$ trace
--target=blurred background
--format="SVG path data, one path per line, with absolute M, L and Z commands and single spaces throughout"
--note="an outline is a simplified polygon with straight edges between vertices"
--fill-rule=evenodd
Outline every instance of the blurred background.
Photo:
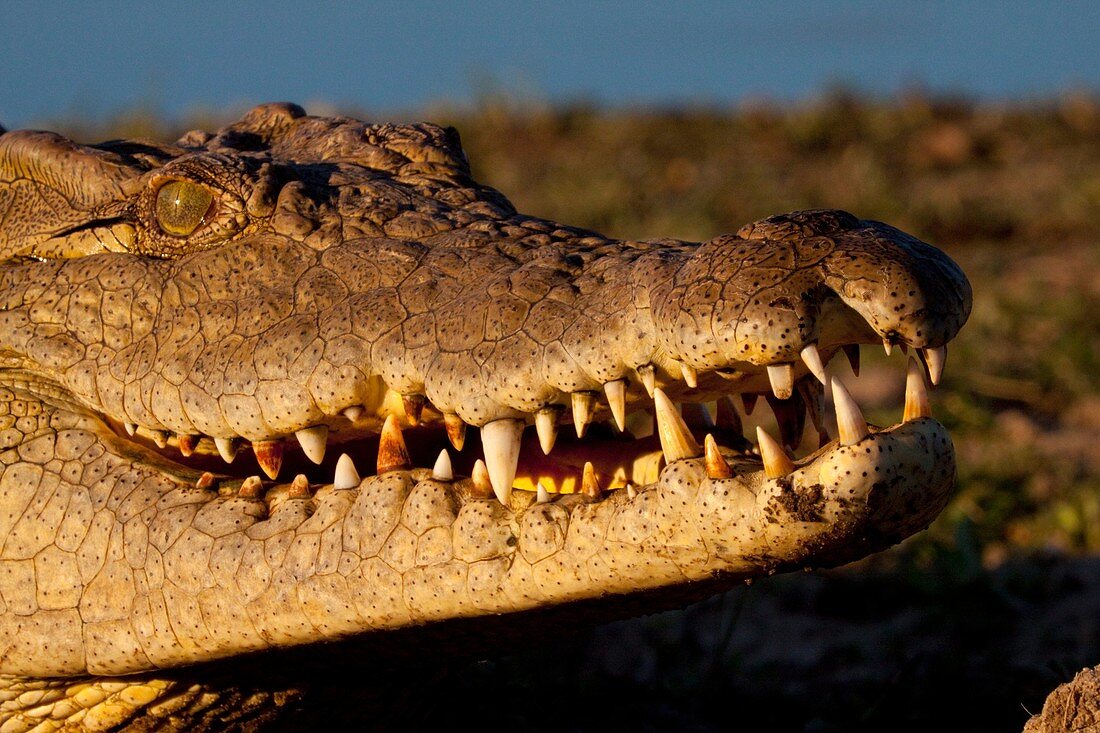
M 546 631 L 546 640 L 449 671 L 425 672 L 375 719 L 411 727 L 433 727 L 462 720 L 543 730 L 721 730 L 754 722 L 785 730 L 1019 729 L 1055 685 L 1100 662 L 1100 205 L 1100 4 L 984 2 L 679 3 L 605 2 L 443 4 L 418 2 L 322 5 L 305 11 L 298 2 L 6 4 L 0 32 L 0 120 L 5 126 L 54 128 L 86 142 L 118 136 L 176 137 L 186 129 L 225 124 L 254 102 L 292 99 L 316 114 L 340 112 L 377 120 L 427 119 L 459 128 L 477 178 L 505 192 L 522 211 L 623 237 L 706 239 L 772 213 L 831 206 L 889 222 L 944 249 L 964 267 L 975 289 L 974 314 L 950 350 L 944 383 L 933 394 L 934 414 L 951 429 L 959 455 L 959 491 L 928 532 L 860 564 L 824 573 L 770 578 L 687 609 L 591 629 Z M 864 347 L 864 372 L 855 380 L 840 359 L 833 364 L 873 421 L 886 425 L 899 420 L 905 360 Z

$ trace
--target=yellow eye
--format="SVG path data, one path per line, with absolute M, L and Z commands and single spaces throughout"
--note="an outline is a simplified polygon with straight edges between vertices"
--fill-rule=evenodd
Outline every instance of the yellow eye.
M 214 197 L 204 186 L 185 181 L 172 181 L 161 187 L 157 193 L 156 206 L 156 215 L 159 226 L 167 234 L 178 237 L 185 237 L 191 234 L 203 221 L 213 204 Z

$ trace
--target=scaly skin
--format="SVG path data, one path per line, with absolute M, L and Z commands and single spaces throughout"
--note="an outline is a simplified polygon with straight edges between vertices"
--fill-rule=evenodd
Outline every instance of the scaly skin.
M 615 492 L 590 484 L 584 492 L 536 503 L 534 494 L 476 480 L 411 466 L 390 438 L 381 439 L 386 473 L 330 484 L 338 451 L 329 449 L 319 472 L 289 485 L 289 469 L 260 491 L 251 455 L 220 464 L 207 438 L 243 439 L 275 455 L 297 430 L 326 426 L 330 444 L 377 435 L 384 419 L 426 400 L 419 430 L 405 432 L 413 465 L 430 465 L 432 426 L 446 416 L 473 426 L 531 424 L 540 410 L 557 421 L 622 379 L 629 410 L 652 406 L 646 379 L 678 403 L 773 391 L 766 366 L 791 365 L 797 396 L 774 405 L 799 437 L 806 405 L 818 424 L 821 391 L 799 356 L 812 343 L 825 362 L 843 346 L 887 340 L 932 352 L 955 336 L 971 310 L 969 283 L 947 256 L 896 229 L 831 210 L 774 217 L 706 242 L 623 242 L 518 214 L 502 195 L 472 181 L 455 132 L 428 125 L 372 126 L 345 118 L 311 118 L 291 105 L 266 105 L 213 136 L 191 132 L 174 146 L 124 141 L 85 148 L 48 133 L 12 132 L 0 136 L 0 537 L 0 669 L 7 683 L 0 707 L 7 731 L 36 725 L 218 727 L 228 711 L 257 724 L 276 715 L 289 690 L 256 691 L 209 667 L 190 676 L 165 669 L 340 640 L 343 646 L 378 633 L 469 618 L 473 628 L 521 627 L 529 612 L 597 605 L 610 618 L 638 592 L 657 605 L 776 571 L 846 563 L 901 540 L 929 523 L 943 507 L 954 481 L 954 452 L 945 431 L 922 407 L 918 384 L 908 420 L 887 430 L 851 428 L 794 467 L 762 445 L 771 479 L 728 420 L 711 429 L 724 445 L 706 459 L 678 416 L 658 413 L 667 466 L 658 477 Z M 158 223 L 157 194 L 172 181 L 194 181 L 213 194 L 214 203 L 190 236 L 171 236 Z M 464 474 L 478 452 L 473 430 L 455 465 Z M 585 441 L 559 452 L 579 472 Z M 375 455 L 350 443 L 344 447 L 362 467 Z M 612 460 L 626 443 L 592 440 Z M 598 399 L 592 417 L 609 420 L 609 405 Z

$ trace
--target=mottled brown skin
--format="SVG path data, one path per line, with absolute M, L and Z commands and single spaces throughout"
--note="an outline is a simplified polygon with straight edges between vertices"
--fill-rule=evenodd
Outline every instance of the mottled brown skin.
M 84 147 L 47 132 L 9 132 L 0 137 L 0 522 L 0 672 L 8 676 L 0 713 L 16 731 L 42 722 L 203 726 L 203 714 L 243 695 L 231 681 L 167 676 L 157 670 L 457 619 L 523 613 L 634 593 L 683 592 L 787 569 L 843 563 L 890 545 L 927 525 L 943 507 L 954 480 L 954 451 L 943 427 L 928 417 L 911 420 L 845 447 L 831 442 L 782 479 L 765 479 L 757 458 L 724 448 L 734 477 L 710 479 L 700 458 L 674 461 L 651 484 L 596 497 L 562 496 L 546 504 L 518 491 L 505 507 L 467 479 L 437 480 L 423 467 L 368 477 L 351 490 L 316 481 L 304 497 L 282 482 L 239 495 L 240 475 L 194 486 L 213 449 L 204 439 L 194 462 L 151 446 L 150 434 L 272 441 L 323 424 L 334 442 L 373 435 L 393 408 L 386 392 L 426 398 L 425 424 L 454 414 L 473 427 L 560 406 L 567 423 L 571 392 L 600 393 L 611 380 L 626 379 L 629 408 L 652 405 L 641 381 L 652 367 L 658 385 L 679 402 L 770 390 L 764 366 L 789 361 L 807 394 L 816 394 L 797 355 L 814 342 L 826 360 L 843 345 L 888 340 L 918 348 L 940 346 L 953 338 L 970 313 L 970 284 L 946 255 L 895 229 L 836 211 L 803 212 L 767 219 L 704 243 L 621 241 L 519 214 L 501 194 L 472 180 L 455 131 L 428 125 L 372 125 L 345 118 L 310 118 L 293 105 L 266 105 L 214 135 L 194 131 L 172 146 L 132 140 Z M 192 236 L 170 236 L 156 223 L 157 192 L 180 179 L 206 187 L 216 202 Z M 697 389 L 681 381 L 681 362 L 699 371 Z M 341 410 L 365 404 L 367 414 L 352 423 Z M 329 482 L 338 449 L 330 449 L 324 462 Z M 135 440 L 120 429 L 127 422 L 142 427 Z M 258 717 L 278 708 L 268 692 Z M 601 399 L 595 419 L 608 419 Z

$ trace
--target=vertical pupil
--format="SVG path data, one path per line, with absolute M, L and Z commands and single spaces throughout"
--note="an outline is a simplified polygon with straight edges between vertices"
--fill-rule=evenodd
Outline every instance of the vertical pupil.
M 207 189 L 199 185 L 183 181 L 174 181 L 164 185 L 157 194 L 156 213 L 158 224 L 165 233 L 174 236 L 188 236 L 201 224 L 213 202 L 213 196 Z

